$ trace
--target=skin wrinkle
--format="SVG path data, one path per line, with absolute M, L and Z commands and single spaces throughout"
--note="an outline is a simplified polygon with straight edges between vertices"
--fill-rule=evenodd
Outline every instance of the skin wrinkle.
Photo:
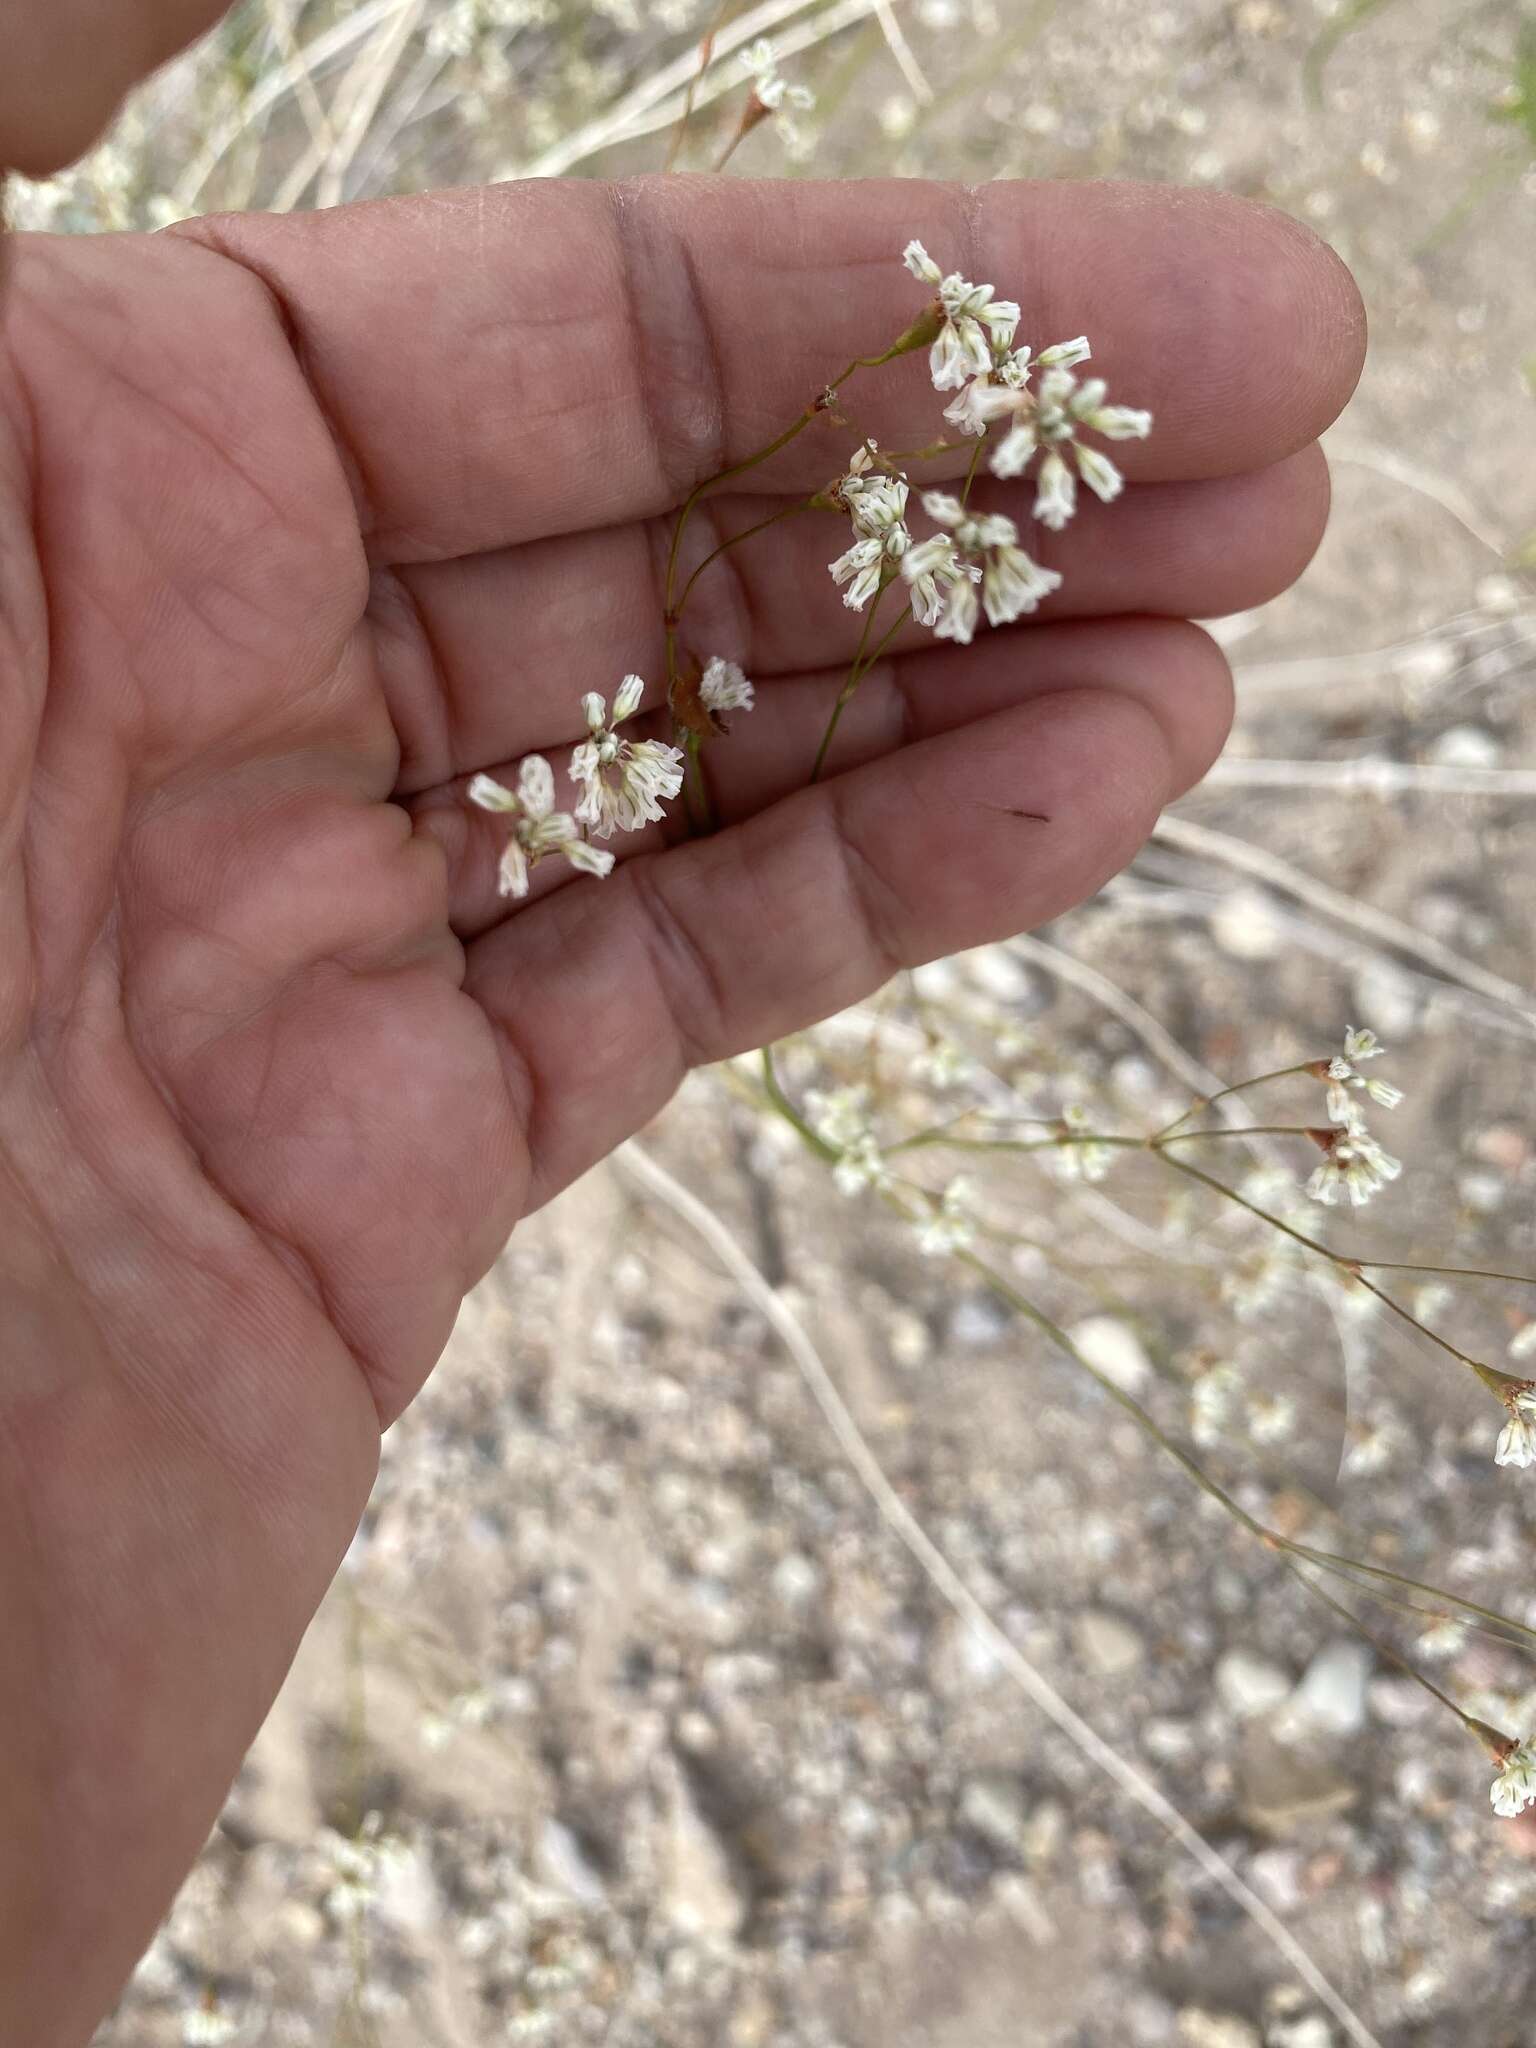
M 249 279 L 264 297 L 290 357 L 311 400 L 315 415 L 330 440 L 354 508 L 358 534 L 366 557 L 371 563 L 377 525 L 364 462 L 351 442 L 340 415 L 328 405 L 314 372 L 303 321 L 280 279 L 252 253 L 231 248 L 224 233 L 231 217 L 217 215 L 171 224 L 158 235 L 208 255 L 229 271 Z
M 678 504 L 701 479 L 718 473 L 725 465 L 726 389 L 721 355 L 700 287 L 691 249 L 661 216 L 664 209 L 647 203 L 651 194 L 642 186 L 619 183 L 608 188 L 610 226 L 627 308 L 630 349 L 640 383 L 640 411 L 649 435 L 655 469 L 666 501 Z M 701 405 L 661 406 L 658 387 L 696 391 L 691 379 L 681 388 L 668 360 L 659 363 L 649 336 L 667 329 L 671 312 L 684 306 L 692 346 L 683 352 L 706 367 L 706 382 Z M 658 238 L 668 260 L 658 266 Z M 703 431 L 691 430 L 694 419 L 703 419 Z

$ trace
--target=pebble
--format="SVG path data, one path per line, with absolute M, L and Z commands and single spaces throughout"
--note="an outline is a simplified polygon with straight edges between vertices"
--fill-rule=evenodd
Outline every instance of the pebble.
M 1178 2016 L 1179 2040 L 1190 2048 L 1262 2048 L 1261 2039 L 1256 2029 L 1247 2021 L 1235 2015 L 1214 2012 L 1201 2008 L 1190 2007 L 1181 2010 Z
M 1337 1639 L 1323 1646 L 1314 1656 L 1292 1698 L 1287 1719 L 1298 1724 L 1302 1730 L 1342 1736 L 1358 1732 L 1365 1725 L 1369 1684 L 1375 1659 L 1368 1646 L 1354 1639 Z
M 1114 1615 L 1100 1610 L 1088 1610 L 1074 1619 L 1072 1633 L 1079 1655 L 1090 1670 L 1107 1677 L 1122 1676 L 1137 1668 L 1144 1660 L 1145 1648 L 1142 1638 L 1132 1626 Z
M 1001 1771 L 982 1771 L 968 1777 L 961 1790 L 958 1808 L 960 1820 L 995 1847 L 1010 1850 L 1019 1850 L 1026 1836 L 1029 1813 L 1021 1784 L 1012 1774 Z
M 1293 1686 L 1292 1678 L 1277 1664 L 1244 1650 L 1236 1649 L 1225 1653 L 1215 1665 L 1214 1682 L 1217 1694 L 1231 1714 L 1244 1719 L 1272 1710 L 1289 1697 Z
M 1434 765 L 1453 768 L 1490 769 L 1498 766 L 1503 757 L 1503 747 L 1498 738 L 1483 728 L 1468 724 L 1460 724 L 1449 728 L 1440 734 L 1427 749 L 1427 759 Z
M 1152 1373 L 1151 1362 L 1140 1339 L 1127 1323 L 1111 1315 L 1095 1315 L 1080 1321 L 1068 1331 L 1072 1341 L 1087 1361 L 1123 1392 L 1135 1395 L 1142 1390 Z
M 536 1869 L 541 1880 L 555 1890 L 587 1903 L 598 1903 L 606 1897 L 606 1888 L 602 1877 L 574 1830 L 554 1816 L 549 1816 L 541 1829 L 535 1852 Z
M 685 1773 L 673 1768 L 665 1777 L 667 1811 L 661 1862 L 661 1909 L 666 1919 L 681 1932 L 706 1937 L 730 1937 L 739 1932 L 747 1916 L 748 1902 L 738 1885 L 726 1847 L 699 1811 Z

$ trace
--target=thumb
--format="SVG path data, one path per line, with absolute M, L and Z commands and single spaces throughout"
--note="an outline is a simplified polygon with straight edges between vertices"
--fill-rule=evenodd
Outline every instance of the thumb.
M 31 0 L 0 0 L 0 163 L 33 177 L 49 175 L 81 154 L 109 122 L 122 96 L 139 80 L 214 23 L 226 9 L 221 0 L 52 0 L 44 7 Z

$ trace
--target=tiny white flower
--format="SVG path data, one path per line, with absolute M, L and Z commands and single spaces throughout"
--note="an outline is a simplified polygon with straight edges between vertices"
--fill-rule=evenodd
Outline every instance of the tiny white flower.
M 825 495 L 848 512 L 853 529 L 853 545 L 828 566 L 835 582 L 845 590 L 844 604 L 860 612 L 895 574 L 895 568 L 911 547 L 911 536 L 904 519 L 910 490 L 906 478 L 876 468 L 878 453 L 874 443 L 867 443 L 856 452 L 845 475 L 829 488 Z
M 967 1248 L 975 1241 L 976 1225 L 970 1206 L 970 1188 L 964 1177 L 956 1177 L 945 1191 L 940 1201 L 915 1226 L 918 1249 L 924 1256 L 941 1257 Z
M 1490 1788 L 1490 1799 L 1494 1812 L 1501 1817 L 1512 1818 L 1518 1816 L 1527 1806 L 1536 1805 L 1536 1743 L 1526 1741 L 1510 1751 Z
M 1011 351 L 1021 311 L 1017 303 L 997 299 L 991 284 L 976 285 L 956 274 L 943 275 L 921 243 L 913 241 L 904 252 L 904 260 L 914 276 L 935 289 L 943 312 L 943 323 L 930 351 L 930 372 L 936 390 L 958 390 L 971 379 L 991 372 L 996 360 Z
M 1064 1179 L 1095 1183 L 1107 1177 L 1114 1160 L 1114 1148 L 1087 1138 L 1079 1138 L 1078 1134 L 1091 1129 L 1092 1119 L 1087 1109 L 1080 1104 L 1070 1104 L 1063 1111 L 1061 1120 L 1063 1140 L 1069 1137 L 1075 1142 L 1057 1144 L 1054 1157 L 1058 1172 Z
M 1528 1468 L 1536 1463 L 1536 1392 L 1524 1391 L 1515 1394 L 1509 1402 L 1509 1420 L 1499 1434 L 1494 1455 L 1496 1465 Z
M 859 1142 L 870 1134 L 869 1091 L 863 1086 L 849 1086 L 828 1091 L 808 1090 L 804 1098 L 807 1120 L 817 1137 L 833 1148 L 842 1149 Z
M 828 1092 L 808 1090 L 805 1097 L 806 1119 L 817 1136 L 840 1155 L 833 1164 L 833 1180 L 839 1191 L 850 1198 L 870 1188 L 882 1188 L 890 1184 L 890 1174 L 873 1130 L 869 1110 L 869 1093 L 864 1087 L 841 1087 Z
M 1146 437 L 1152 425 L 1150 413 L 1105 403 L 1107 387 L 1101 378 L 1079 382 L 1066 360 L 1081 361 L 1087 350 L 1084 342 L 1081 355 L 1074 353 L 1079 344 L 1061 344 L 1061 359 L 1046 367 L 1046 358 L 1059 352 L 1046 350 L 1037 361 L 1046 371 L 1027 411 L 1021 406 L 1014 426 L 993 451 L 989 466 L 1000 479 L 1022 476 L 1038 447 L 1064 464 L 1069 446 L 1081 480 L 1104 502 L 1111 502 L 1123 490 L 1123 475 L 1113 462 L 1079 438 L 1086 430 L 1111 440 Z M 1062 512 L 1065 490 L 1053 471 L 1052 483 L 1041 488 L 1042 511 L 1037 505 L 1037 516 L 1064 523 L 1071 504 Z
M 1340 1471 L 1347 1476 L 1360 1477 L 1374 1476 L 1389 1465 L 1399 1442 L 1398 1432 L 1389 1422 L 1379 1422 L 1359 1429 L 1347 1446 L 1341 1459 Z
M 588 846 L 580 838 L 575 817 L 555 810 L 555 788 L 552 768 L 542 756 L 530 755 L 521 764 L 515 793 L 485 774 L 473 776 L 465 792 L 469 801 L 490 812 L 515 818 L 511 836 L 498 864 L 499 894 L 520 898 L 528 894 L 531 871 L 546 854 L 557 851 L 579 870 L 603 878 L 613 867 L 613 856 Z
M 1033 516 L 1052 531 L 1061 531 L 1072 517 L 1076 502 L 1076 480 L 1059 452 L 1053 448 L 1043 458 L 1037 476 L 1037 494 L 1033 509 Z
M 1508 1346 L 1509 1357 L 1518 1360 L 1524 1360 L 1536 1354 L 1536 1316 L 1520 1327 Z
M 1087 336 L 1079 336 L 1071 340 L 1051 345 L 1041 351 L 1037 359 L 1038 364 L 1042 369 L 1061 368 L 1071 369 L 1091 356 L 1091 349 Z
M 913 615 L 920 624 L 936 631 L 939 638 L 958 638 L 953 617 L 956 596 L 962 583 L 968 587 L 962 605 L 969 605 L 969 627 L 964 636 L 967 640 L 973 632 L 976 613 L 975 587 L 981 580 L 981 571 L 965 563 L 951 537 L 944 534 L 907 551 L 901 559 L 902 572 L 910 586 Z
M 942 281 L 942 271 L 928 253 L 920 240 L 912 239 L 903 252 L 903 262 L 912 274 L 921 282 L 928 283 L 936 289 Z
M 1335 1055 L 1327 1063 L 1327 1111 L 1330 1121 L 1363 1131 L 1364 1125 L 1360 1110 L 1350 1101 L 1349 1090 L 1359 1090 L 1380 1107 L 1391 1110 L 1403 1101 L 1403 1091 L 1387 1081 L 1360 1075 L 1355 1063 L 1381 1056 L 1384 1051 L 1372 1032 L 1351 1029 L 1346 1032 L 1344 1056 Z
M 782 113 L 786 105 L 804 111 L 814 108 L 817 96 L 809 88 L 788 82 L 779 71 L 774 46 L 765 38 L 759 38 L 744 54 L 743 63 L 758 102 L 768 113 Z
M 632 742 L 618 736 L 616 728 L 638 710 L 644 686 L 639 676 L 626 676 L 615 698 L 612 719 L 608 719 L 603 697 L 589 692 L 582 700 L 589 738 L 573 751 L 569 773 L 584 790 L 574 812 L 575 821 L 601 839 L 664 819 L 666 802 L 676 797 L 683 784 L 684 758 L 679 749 L 654 740 Z
M 730 711 L 752 711 L 755 699 L 754 687 L 739 665 L 717 656 L 711 658 L 704 670 L 700 684 L 700 700 L 708 712 L 718 715 Z
M 1230 1365 L 1218 1364 L 1202 1372 L 1191 1391 L 1191 1435 L 1198 1448 L 1213 1449 L 1221 1440 L 1230 1419 L 1232 1404 L 1239 1385 L 1239 1377 Z
M 1038 565 L 1018 547 L 1018 530 L 1012 521 L 999 515 L 973 515 L 952 495 L 930 491 L 923 498 L 924 510 L 945 530 L 962 557 L 974 557 L 981 573 L 981 603 L 992 626 L 1001 626 L 1035 610 L 1044 597 L 1060 586 L 1061 576 Z M 938 636 L 968 643 L 975 630 L 977 603 L 974 587 L 964 580 L 954 585 L 936 629 Z M 951 557 L 938 538 L 913 548 L 902 562 L 903 575 L 912 583 Z
M 1296 1417 L 1296 1403 L 1292 1397 L 1283 1393 L 1256 1396 L 1248 1405 L 1249 1432 L 1255 1444 L 1269 1444 L 1286 1440 L 1293 1434 Z
M 839 1191 L 850 1198 L 872 1188 L 883 1188 L 889 1184 L 890 1176 L 883 1155 L 872 1136 L 865 1136 L 844 1150 L 834 1165 L 832 1171 L 834 1183 Z
M 1307 1195 L 1326 1206 L 1332 1206 L 1344 1193 L 1356 1207 L 1364 1205 L 1385 1184 L 1398 1178 L 1402 1170 L 1401 1163 L 1390 1155 L 1364 1130 L 1346 1126 L 1331 1136 L 1324 1159 L 1307 1182 Z
M 851 610 L 861 611 L 879 591 L 885 578 L 886 550 L 884 539 L 871 537 L 855 541 L 853 546 L 829 565 L 829 572 L 838 586 L 844 589 L 843 603 Z
M 914 1076 L 935 1089 L 946 1090 L 968 1079 L 974 1071 L 975 1062 L 949 1038 L 938 1038 L 914 1058 L 912 1069 Z

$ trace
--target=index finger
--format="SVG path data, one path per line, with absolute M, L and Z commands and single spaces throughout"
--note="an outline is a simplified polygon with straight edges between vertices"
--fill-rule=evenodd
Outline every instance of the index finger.
M 316 393 L 349 457 L 375 559 L 396 562 L 459 555 L 656 514 L 784 429 L 854 356 L 879 352 L 920 315 L 927 296 L 898 260 L 906 241 L 919 235 L 939 261 L 1022 302 L 1020 337 L 1038 347 L 1087 331 L 1114 400 L 1154 411 L 1153 438 L 1116 447 L 1129 475 L 1162 481 L 1233 474 L 1274 463 L 1316 437 L 1348 399 L 1363 360 L 1364 313 L 1349 273 L 1310 232 L 1274 210 L 1219 195 L 1116 184 L 997 183 L 975 191 L 914 181 L 830 184 L 650 177 L 625 185 L 536 181 L 282 218 L 252 216 L 193 223 L 183 229 L 257 271 L 277 295 Z M 928 443 L 944 425 L 922 354 L 850 381 L 843 394 L 859 429 L 894 447 Z M 839 471 L 852 437 L 818 422 L 752 480 L 773 491 L 812 489 Z

